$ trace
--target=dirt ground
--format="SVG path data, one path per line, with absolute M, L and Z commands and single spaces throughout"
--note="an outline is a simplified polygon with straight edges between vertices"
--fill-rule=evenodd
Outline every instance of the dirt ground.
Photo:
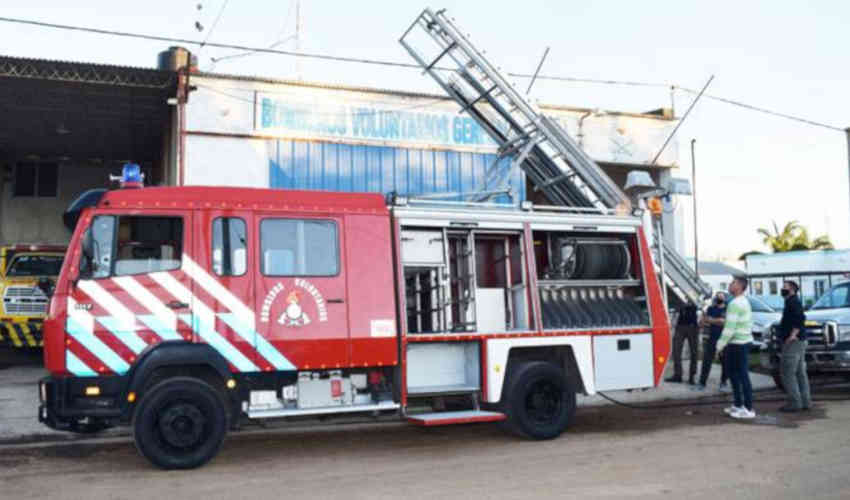
M 762 415 L 756 422 L 740 423 L 721 415 L 721 405 L 685 406 L 665 409 L 637 410 L 620 407 L 581 408 L 571 430 L 558 439 L 541 442 L 526 441 L 503 433 L 498 425 L 482 424 L 427 429 L 399 424 L 363 424 L 237 433 L 229 436 L 215 461 L 198 470 L 165 472 L 152 468 L 124 437 L 97 443 L 0 447 L 0 490 L 2 498 L 230 498 L 515 498 L 696 498 L 701 499 L 752 498 L 779 499 L 850 498 L 850 401 L 820 401 L 812 412 L 790 416 L 778 413 L 779 402 L 762 402 L 756 408 Z M 821 398 L 850 397 L 848 388 L 821 391 Z

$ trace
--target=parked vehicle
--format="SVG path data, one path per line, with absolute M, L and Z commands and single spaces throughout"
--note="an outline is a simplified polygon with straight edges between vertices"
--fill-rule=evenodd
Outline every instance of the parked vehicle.
M 3 308 L 0 317 L 0 344 L 16 348 L 36 348 L 42 346 L 42 325 L 47 312 L 49 295 L 58 276 L 64 257 L 65 247 L 45 245 L 10 245 L 0 247 L 0 290 L 3 300 Z
M 756 297 L 765 303 L 771 308 L 780 313 L 784 308 L 784 298 L 779 295 L 757 295 Z
M 806 311 L 806 331 L 808 346 L 805 356 L 808 374 L 814 377 L 836 375 L 850 376 L 850 282 L 845 282 L 832 287 Z M 771 327 L 771 339 L 769 352 L 762 354 L 762 366 L 771 370 L 778 387 L 783 387 L 780 375 L 781 347 L 775 339 L 777 324 Z
M 87 433 L 116 425 L 131 425 L 138 449 L 154 464 L 168 469 L 200 466 L 215 455 L 225 434 L 242 420 L 348 414 L 391 414 L 423 426 L 503 420 L 517 433 L 535 439 L 555 438 L 569 426 L 576 406 L 575 394 L 657 386 L 670 348 L 670 329 L 640 217 L 577 214 L 564 209 L 497 209 L 487 205 L 419 205 L 399 197 L 388 207 L 380 195 L 213 187 L 160 187 L 89 192 L 69 209 L 67 220 L 75 231 L 56 287 L 45 328 L 45 363 L 50 375 L 39 382 L 39 420 L 56 429 Z M 463 411 L 444 411 L 447 399 L 463 403 Z M 415 414 L 424 405 L 434 410 Z

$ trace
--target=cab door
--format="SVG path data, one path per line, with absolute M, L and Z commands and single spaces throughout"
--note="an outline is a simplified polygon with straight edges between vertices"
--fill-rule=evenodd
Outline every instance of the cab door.
M 206 341 L 225 354 L 229 361 L 238 371 L 247 372 L 267 370 L 278 365 L 276 358 L 266 359 L 258 354 L 255 331 L 256 317 L 254 310 L 254 291 L 252 267 L 255 263 L 252 247 L 253 233 L 251 212 L 242 210 L 200 210 L 196 215 L 196 226 L 198 233 L 194 255 L 195 261 L 192 273 L 196 283 L 196 312 L 209 318 L 204 327 L 210 337 Z
M 258 313 L 257 329 L 258 341 L 266 341 L 298 369 L 329 369 L 349 366 L 349 341 L 346 288 L 346 270 L 344 248 L 345 229 L 342 217 L 264 213 L 256 213 L 255 226 L 258 236 L 257 265 L 253 267 L 256 285 L 255 300 Z
M 83 237 L 83 250 L 68 255 L 79 265 L 78 279 L 69 288 L 66 327 L 67 336 L 66 365 L 69 372 L 79 376 L 127 372 L 143 350 L 162 341 L 193 341 L 191 308 L 193 284 L 183 258 L 192 247 L 192 212 L 187 210 L 164 211 L 146 210 L 130 212 L 100 211 L 86 222 L 88 227 Z

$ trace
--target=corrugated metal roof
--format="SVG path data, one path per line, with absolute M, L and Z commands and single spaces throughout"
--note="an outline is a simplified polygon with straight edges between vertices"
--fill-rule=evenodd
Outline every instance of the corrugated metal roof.
M 0 55 L 0 77 L 25 78 L 61 81 L 93 83 L 109 85 L 132 86 L 151 88 L 166 88 L 177 84 L 176 72 L 149 68 L 101 64 L 96 63 L 13 57 Z

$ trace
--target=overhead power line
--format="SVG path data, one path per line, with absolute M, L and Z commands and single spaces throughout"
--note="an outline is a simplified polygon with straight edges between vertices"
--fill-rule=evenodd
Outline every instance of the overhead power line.
M 224 0 L 220 9 L 215 19 L 206 36 L 199 46 L 202 48 L 206 45 L 211 36 L 220 20 L 229 1 L 230 0 Z
M 236 44 L 229 44 L 128 32 L 62 24 L 15 18 L 0 17 L 0 22 L 4 22 L 56 29 L 154 41 L 229 49 L 259 53 L 265 53 L 330 61 L 376 65 L 390 67 L 408 68 L 420 70 L 421 66 L 417 64 L 394 61 L 359 58 L 284 50 L 273 48 L 254 47 Z M 662 88 L 663 87 L 698 95 L 696 90 L 668 83 L 611 80 L 542 75 L 538 75 L 537 79 L 568 82 Z M 844 132 L 843 128 L 808 119 L 766 109 L 726 98 L 705 94 L 705 98 L 714 100 L 753 111 L 836 131 Z M 509 76 L 517 78 L 533 78 L 535 75 L 507 72 Z M 437 69 L 452 70 L 453 68 L 437 67 Z

